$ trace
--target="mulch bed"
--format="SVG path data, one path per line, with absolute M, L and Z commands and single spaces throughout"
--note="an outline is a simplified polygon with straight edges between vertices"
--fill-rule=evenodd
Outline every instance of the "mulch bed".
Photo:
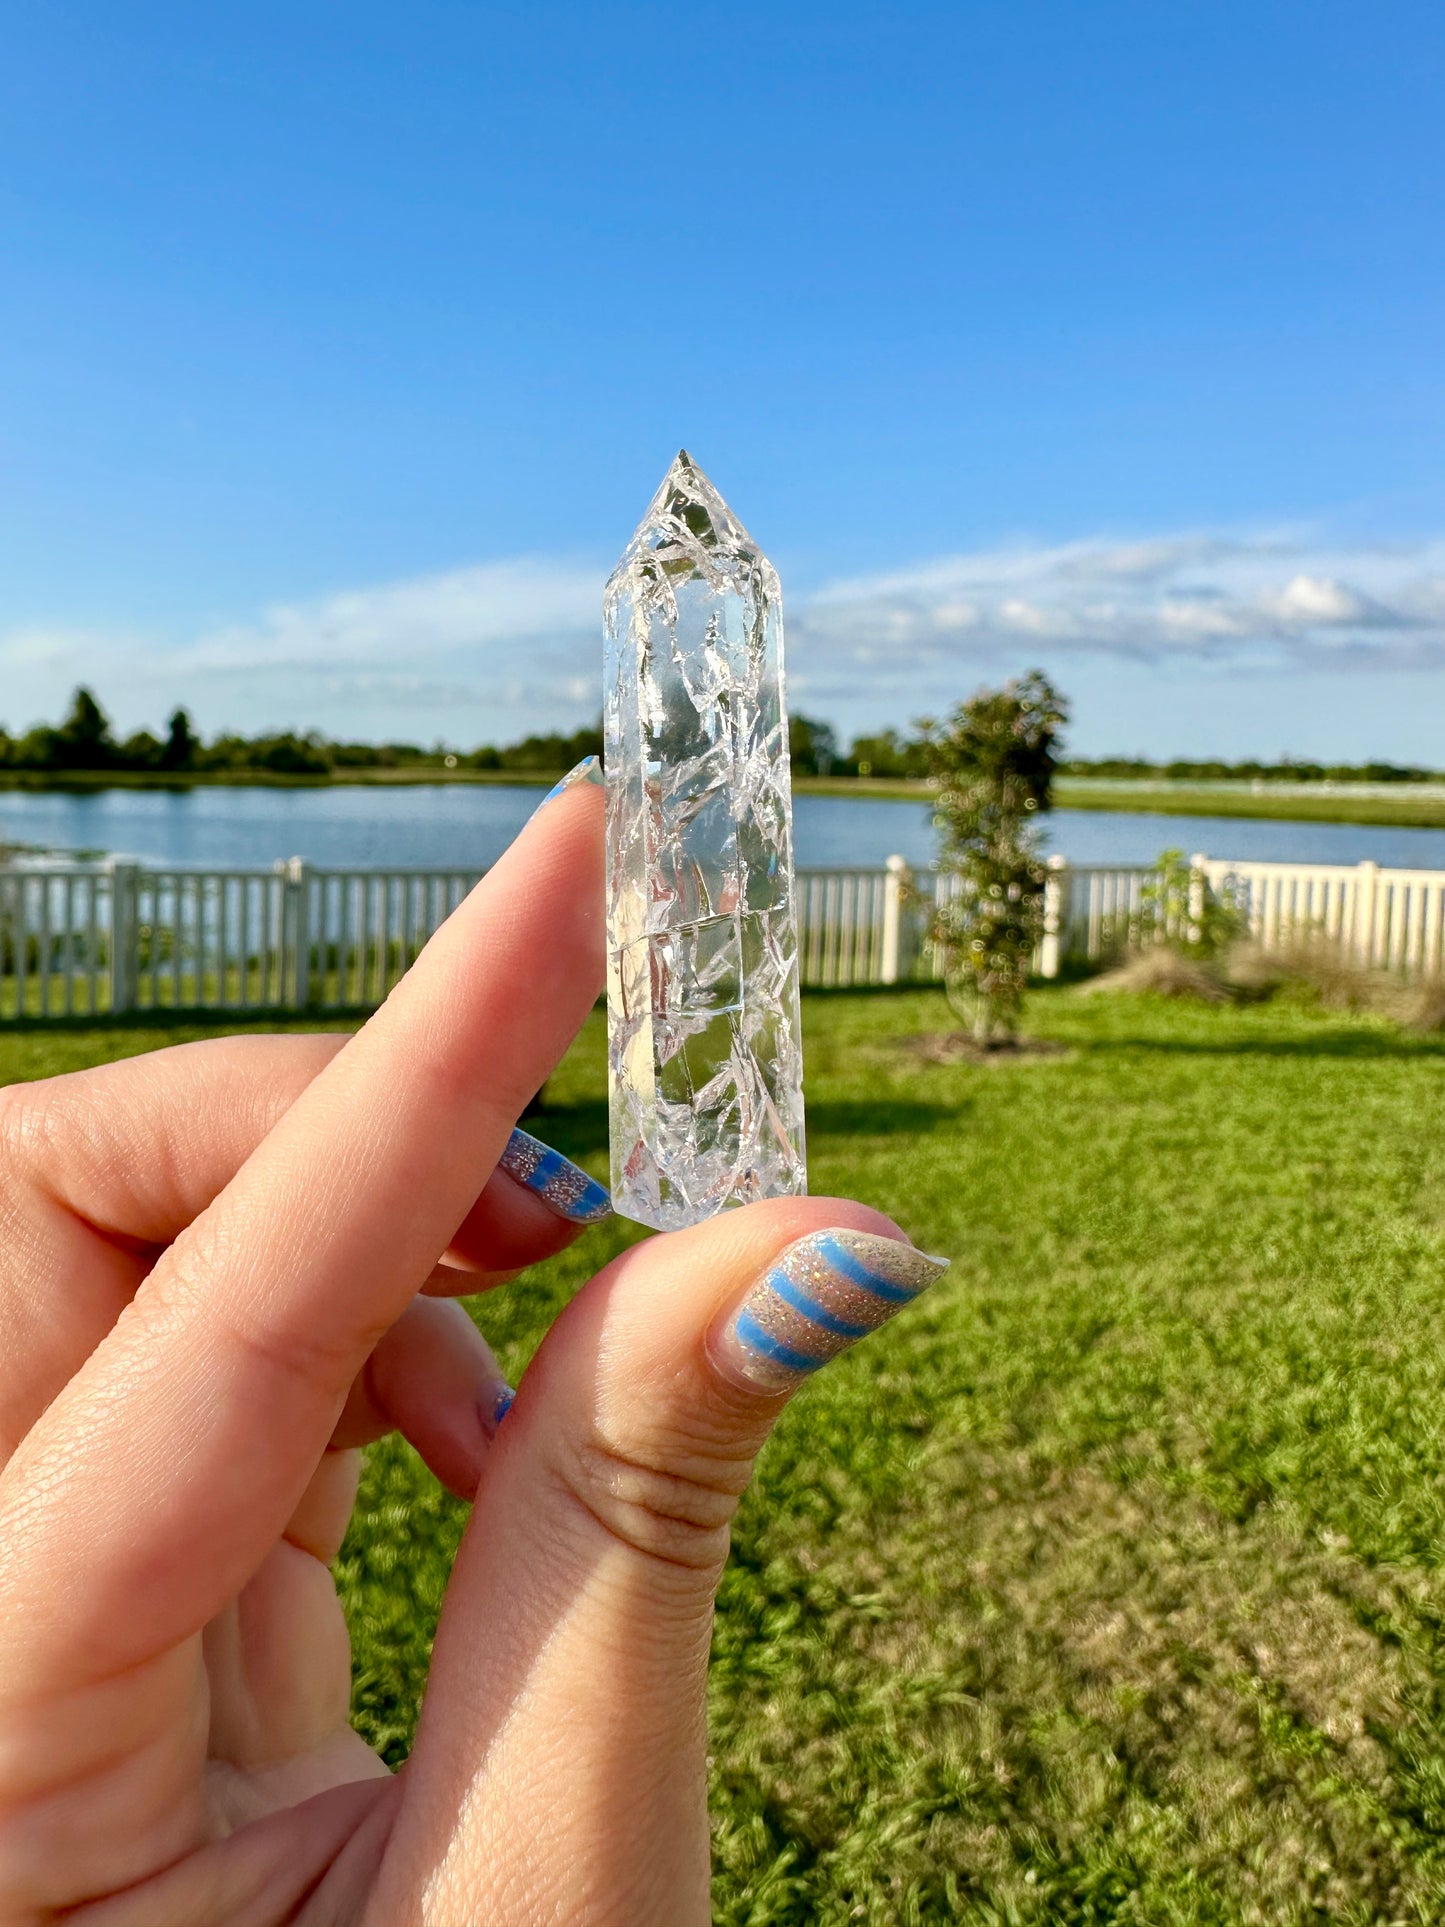
M 1056 1041 L 1025 1037 L 1001 1038 L 982 1046 L 966 1031 L 924 1033 L 899 1039 L 899 1048 L 927 1063 L 948 1064 L 967 1062 L 995 1065 L 1026 1059 L 1055 1058 L 1068 1054 L 1068 1046 Z

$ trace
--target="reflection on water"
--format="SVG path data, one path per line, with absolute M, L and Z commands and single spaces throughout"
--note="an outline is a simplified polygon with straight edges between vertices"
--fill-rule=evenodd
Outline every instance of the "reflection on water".
M 218 867 L 268 866 L 279 857 L 298 855 L 321 867 L 474 867 L 493 861 L 540 803 L 540 790 L 513 786 L 416 785 L 387 788 L 360 785 L 310 789 L 203 787 L 188 791 L 0 792 L 0 839 L 34 847 L 124 853 L 152 863 Z M 1078 863 L 1145 863 L 1167 847 L 1225 857 L 1348 863 L 1370 858 L 1385 865 L 1445 869 L 1445 830 L 1059 810 L 1047 822 L 1049 845 Z M 803 866 L 879 867 L 894 851 L 921 865 L 931 861 L 936 844 L 926 804 L 802 795 L 795 800 L 797 862 Z

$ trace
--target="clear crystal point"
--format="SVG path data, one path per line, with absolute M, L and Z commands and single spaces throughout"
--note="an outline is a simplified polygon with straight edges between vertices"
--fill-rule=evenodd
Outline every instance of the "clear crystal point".
M 793 892 L 791 800 L 782 657 L 781 599 L 777 573 L 685 450 L 679 453 L 607 584 L 605 727 L 609 943 L 609 1084 L 613 1200 L 619 1214 L 660 1229 L 683 1228 L 734 1204 L 806 1191 L 797 937 Z

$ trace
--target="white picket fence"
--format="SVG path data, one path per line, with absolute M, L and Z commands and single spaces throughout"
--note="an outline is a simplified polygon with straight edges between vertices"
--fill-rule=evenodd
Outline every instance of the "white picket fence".
M 136 864 L 17 863 L 0 871 L 0 1020 L 178 1009 L 365 1009 L 379 1004 L 431 935 L 481 877 L 481 870 L 320 870 L 294 858 L 265 869 L 198 870 L 154 869 Z
M 1211 858 L 1200 853 L 1190 860 L 1197 907 L 1201 908 L 1205 888 L 1231 903 L 1243 919 L 1249 935 L 1269 948 L 1295 937 L 1317 936 L 1337 943 L 1353 962 L 1413 976 L 1436 975 L 1445 967 L 1445 870 L 1386 869 L 1369 860 L 1353 865 L 1317 865 Z M 1045 908 L 1045 936 L 1038 961 L 1041 974 L 1054 977 L 1066 956 L 1097 962 L 1127 946 L 1177 934 L 1159 927 L 1151 917 L 1144 892 L 1157 873 L 1150 867 L 1074 866 L 1051 861 Z
M 320 870 L 294 858 L 262 870 L 154 869 L 132 863 L 15 862 L 0 869 L 0 1021 L 181 1009 L 237 1010 L 364 1009 L 377 1005 L 481 874 L 480 870 Z M 1321 932 L 1359 962 L 1419 976 L 1445 970 L 1445 871 L 1243 862 L 1199 856 L 1193 859 L 1194 889 L 1230 896 L 1259 940 L 1276 945 L 1293 932 Z M 884 869 L 803 870 L 798 873 L 802 983 L 809 987 L 848 987 L 937 979 L 942 961 L 927 932 L 933 907 L 955 882 L 892 857 Z M 1133 944 L 1168 935 L 1152 918 L 1147 894 L 1152 867 L 1073 866 L 1053 858 L 1046 885 L 1044 935 L 1034 962 L 1040 976 L 1055 977 L 1068 957 L 1098 962 Z
M 1206 890 L 1234 905 L 1251 937 L 1273 947 L 1293 936 L 1319 936 L 1339 944 L 1354 961 L 1416 977 L 1445 971 L 1445 870 L 1386 869 L 1369 860 L 1350 867 L 1217 859 L 1201 854 L 1191 858 L 1191 901 L 1178 920 L 1185 923 L 1202 911 Z M 957 894 L 957 879 L 931 872 L 914 874 L 902 857 L 892 857 L 885 871 L 814 871 L 799 873 L 804 985 L 841 986 L 938 979 L 943 959 L 927 935 L 933 909 Z M 1066 961 L 1102 962 L 1126 948 L 1183 934 L 1158 920 L 1148 893 L 1161 876 L 1156 866 L 1083 866 L 1054 857 L 1047 866 L 1043 936 L 1033 960 L 1037 975 L 1055 979 Z

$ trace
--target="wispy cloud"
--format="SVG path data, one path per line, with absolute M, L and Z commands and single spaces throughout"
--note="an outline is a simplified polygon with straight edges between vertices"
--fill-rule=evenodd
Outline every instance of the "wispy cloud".
M 590 633 L 597 625 L 601 591 L 601 573 L 583 565 L 558 565 L 524 557 L 337 593 L 311 601 L 272 606 L 258 622 L 233 625 L 203 636 L 177 657 L 199 668 L 228 671 L 303 664 L 320 670 L 335 664 L 432 658 L 460 651 L 486 651 Z
M 597 708 L 597 635 L 604 571 L 581 562 L 559 564 L 521 557 L 269 606 L 256 617 L 172 641 L 80 630 L 33 628 L 0 634 L 0 668 L 7 693 L 1 715 L 12 728 L 57 711 L 76 681 L 92 683 L 126 728 L 159 718 L 173 702 L 187 702 L 207 727 L 319 726 L 341 733 L 480 740 L 588 714 Z
M 850 726 L 901 720 L 990 674 L 1038 661 L 1066 673 L 1070 659 L 1208 666 L 1211 674 L 1279 669 L 1330 674 L 1369 667 L 1445 670 L 1445 542 L 1336 543 L 1288 529 L 1247 533 L 1180 532 L 1136 540 L 1104 539 L 959 552 L 898 571 L 836 581 L 810 593 L 788 590 L 790 672 L 799 701 Z M 5 720 L 13 727 L 58 710 L 76 680 L 91 681 L 125 726 L 158 721 L 173 700 L 190 703 L 204 726 L 316 725 L 339 732 L 480 740 L 581 719 L 597 709 L 601 564 L 520 557 L 266 607 L 254 619 L 171 640 L 39 626 L 0 635 Z
M 965 662 L 1034 651 L 1112 656 L 1153 663 L 1192 658 L 1249 666 L 1348 667 L 1445 667 L 1445 542 L 1339 545 L 1290 534 L 1230 536 L 1184 534 L 1136 544 L 1098 541 L 964 553 L 898 572 L 837 582 L 805 601 L 792 625 L 807 662 L 826 663 L 830 682 L 875 674 L 884 660 L 899 674 L 928 672 Z
M 601 598 L 601 572 L 581 564 L 558 565 L 524 557 L 342 592 L 309 601 L 273 606 L 257 622 L 230 625 L 172 653 L 175 669 L 220 679 L 267 673 L 316 683 L 333 702 L 367 705 L 388 701 L 410 708 L 441 706 L 529 711 L 596 703 L 595 674 L 589 679 Z

